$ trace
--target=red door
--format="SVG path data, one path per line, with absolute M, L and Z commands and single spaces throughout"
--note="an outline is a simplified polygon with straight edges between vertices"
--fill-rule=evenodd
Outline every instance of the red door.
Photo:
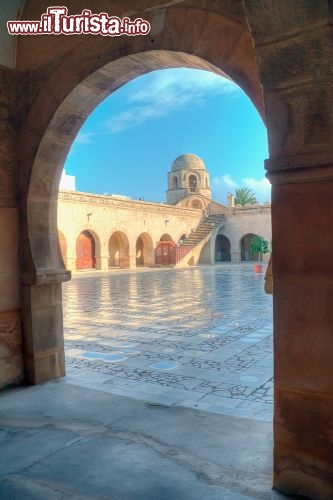
M 161 265 L 166 265 L 175 264 L 175 242 L 173 241 L 159 241 L 158 243 L 157 241 L 156 254 L 156 264 Z
M 83 231 L 79 236 L 76 243 L 76 269 L 89 269 L 95 267 L 95 243 L 93 238 L 91 234 L 87 231 Z

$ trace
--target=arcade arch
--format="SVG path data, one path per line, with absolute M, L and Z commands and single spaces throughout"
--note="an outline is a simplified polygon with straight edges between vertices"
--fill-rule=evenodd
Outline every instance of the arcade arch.
M 96 268 L 96 246 L 94 237 L 90 231 L 84 229 L 79 235 L 76 241 L 76 269 L 78 270 L 91 269 Z
M 150 267 L 154 265 L 154 248 L 153 241 L 151 237 L 148 233 L 141 233 L 136 241 L 136 263 L 137 267 L 143 266 L 146 267 Z
M 193 200 L 191 205 L 192 207 L 193 208 L 198 209 L 202 209 L 202 202 L 199 200 Z
M 111 236 L 108 243 L 109 261 L 109 267 L 129 268 L 129 242 L 127 237 L 125 233 L 121 231 L 115 231 Z
M 198 184 L 198 179 L 196 175 L 192 174 L 189 177 L 188 181 L 189 183 L 190 192 L 197 192 Z
M 110 60 L 100 57 L 101 51 L 99 46 L 97 61 L 91 67 L 91 59 L 87 58 L 87 47 L 82 52 L 82 47 L 76 48 L 75 57 L 80 57 L 86 66 L 78 73 L 72 71 L 72 59 L 65 59 L 62 64 L 49 74 L 49 83 L 61 81 L 63 85 L 55 85 L 51 100 L 50 94 L 41 92 L 35 99 L 27 116 L 25 130 L 35 130 L 34 136 L 26 139 L 23 132 L 21 139 L 21 150 L 23 155 L 29 155 L 30 150 L 37 150 L 31 166 L 31 174 L 27 171 L 29 182 L 25 217 L 27 238 L 23 246 L 28 255 L 23 260 L 23 272 L 30 277 L 47 269 L 55 275 L 52 281 L 60 286 L 61 282 L 70 279 L 70 272 L 63 269 L 61 256 L 57 234 L 56 209 L 59 183 L 65 159 L 76 135 L 85 119 L 100 102 L 122 84 L 139 75 L 157 69 L 176 67 L 189 67 L 211 71 L 217 74 L 223 75 L 223 59 L 218 58 L 220 68 L 209 61 L 216 59 L 208 54 L 197 55 L 166 49 L 146 50 L 143 46 L 141 51 L 133 53 L 129 44 L 127 56 L 121 50 L 118 59 Z M 252 98 L 259 111 L 263 111 L 263 101 L 256 71 L 252 43 L 250 38 L 243 37 L 239 44 L 245 44 L 246 72 L 240 72 L 242 57 L 237 57 L 232 64 L 228 61 L 228 74 L 235 79 Z M 41 370 L 41 377 L 37 376 L 38 370 L 27 370 L 28 378 L 35 382 L 63 374 L 64 354 L 62 347 L 52 352 L 48 349 L 50 358 L 58 357 L 57 361 L 50 362 L 50 370 Z M 137 243 L 137 263 L 149 266 L 154 264 L 154 249 L 150 236 L 144 235 Z M 58 338 L 63 336 L 62 324 L 58 318 L 50 335 L 54 346 L 60 345 Z M 35 297 L 28 294 L 32 314 L 39 309 L 39 304 L 35 302 Z M 46 287 L 44 292 L 50 294 L 51 302 L 54 291 Z M 100 250 L 96 259 L 96 268 L 100 266 Z M 51 253 L 46 250 L 50 248 L 58 248 L 59 250 Z M 53 309 L 53 314 L 62 315 L 60 305 L 59 312 Z M 92 43 L 89 49 L 93 52 L 96 48 Z M 38 113 L 38 109 L 43 109 L 45 113 Z M 40 119 L 35 121 L 36 112 Z M 29 150 L 24 150 L 29 142 Z M 105 49 L 109 55 L 108 44 Z M 34 363 L 39 363 L 37 356 Z M 68 80 L 68 74 L 73 76 Z M 28 287 L 22 293 L 28 292 Z M 105 41 L 101 40 L 102 46 Z M 40 218 L 42 212 L 44 217 Z
M 225 262 L 231 261 L 231 245 L 230 241 L 225 235 L 221 234 L 217 234 L 215 242 L 215 262 L 222 262 L 227 261 Z
M 172 238 L 170 234 L 166 233 L 164 233 L 160 238 L 159 242 L 160 241 L 172 241 Z
M 241 261 L 256 261 L 260 258 L 258 254 L 251 254 L 250 245 L 251 239 L 256 235 L 252 233 L 248 233 L 242 237 L 240 241 L 240 245 Z

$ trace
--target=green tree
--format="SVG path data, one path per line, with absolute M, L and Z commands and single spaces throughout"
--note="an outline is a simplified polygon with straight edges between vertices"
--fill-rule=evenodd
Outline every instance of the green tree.
M 253 205 L 257 203 L 257 200 L 253 191 L 249 188 L 236 188 L 235 191 L 235 196 L 234 201 L 235 205 L 245 206 L 248 205 Z
M 269 252 L 269 245 L 268 241 L 263 238 L 262 236 L 256 235 L 251 239 L 250 244 L 250 250 L 252 255 L 257 254 L 259 254 L 259 262 L 261 262 L 262 258 L 262 254 L 265 254 Z

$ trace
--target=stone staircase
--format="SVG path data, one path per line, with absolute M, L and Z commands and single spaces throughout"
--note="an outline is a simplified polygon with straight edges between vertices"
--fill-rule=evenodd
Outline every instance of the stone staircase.
M 225 224 L 225 217 L 222 213 L 217 215 L 209 215 L 202 220 L 194 231 L 190 234 L 188 238 L 181 243 L 176 249 L 176 267 L 185 267 L 188 265 L 196 265 L 198 262 L 202 248 L 209 239 L 216 228 Z

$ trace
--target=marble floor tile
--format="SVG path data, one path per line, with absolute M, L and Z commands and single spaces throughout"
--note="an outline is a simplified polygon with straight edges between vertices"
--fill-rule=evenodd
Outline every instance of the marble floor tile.
M 184 269 L 162 269 L 101 273 L 74 276 L 72 281 L 63 285 L 63 299 L 67 378 L 77 385 L 148 401 L 152 404 L 181 405 L 213 412 L 268 420 L 272 418 L 273 387 L 272 362 L 272 297 L 264 293 L 264 276 L 254 276 L 251 263 L 236 264 L 225 264 Z

